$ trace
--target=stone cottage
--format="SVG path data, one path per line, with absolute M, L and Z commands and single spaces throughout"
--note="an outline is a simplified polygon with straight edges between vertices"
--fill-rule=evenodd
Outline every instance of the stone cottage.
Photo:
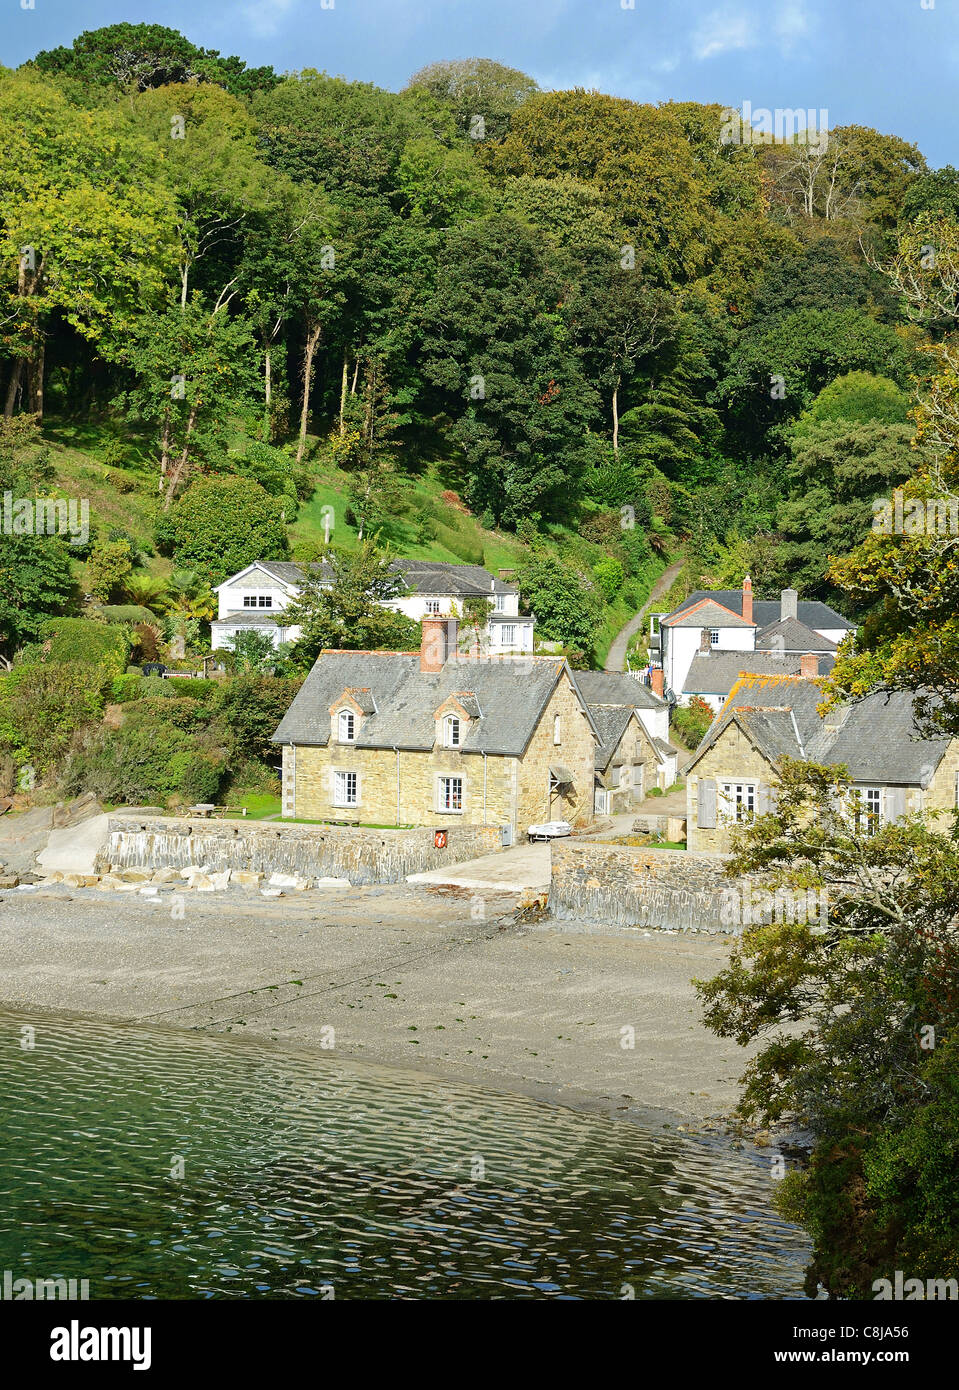
M 778 761 L 784 756 L 821 764 L 847 767 L 854 788 L 849 811 L 860 829 L 871 830 L 911 812 L 953 809 L 958 805 L 959 740 L 918 738 L 914 726 L 912 697 L 908 692 L 878 693 L 819 715 L 817 707 L 822 700 L 822 681 L 805 675 L 743 675 L 734 685 L 727 700 L 704 739 L 686 773 L 688 848 L 728 853 L 733 826 L 773 808 Z
M 283 815 L 302 819 L 339 820 L 378 825 L 500 824 L 507 840 L 523 836 L 530 824 L 560 818 L 582 827 L 593 818 L 595 751 L 602 739 L 564 659 L 552 657 L 470 657 L 458 651 L 456 618 L 424 617 L 420 650 L 416 653 L 323 651 L 273 736 L 283 755 Z
M 677 779 L 678 750 L 668 743 L 669 706 L 631 675 L 613 672 L 579 671 L 574 673 L 574 680 L 599 732 L 600 743 L 596 751 L 596 775 L 594 808 L 598 815 L 634 810 L 655 786 L 663 791 Z

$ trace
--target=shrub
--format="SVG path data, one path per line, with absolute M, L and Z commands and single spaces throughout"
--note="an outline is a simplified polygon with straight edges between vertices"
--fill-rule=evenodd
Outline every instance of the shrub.
M 229 729 L 235 757 L 239 759 L 261 758 L 278 755 L 278 748 L 269 741 L 292 701 L 301 683 L 298 679 L 293 679 L 244 673 L 221 685 L 215 701 L 215 708 Z
M 218 802 L 226 770 L 224 764 L 212 754 L 197 755 L 192 752 L 176 754 L 171 761 L 169 770 L 171 782 L 184 798 L 193 803 Z
M 157 621 L 156 615 L 147 607 L 137 604 L 118 604 L 116 605 L 101 605 L 97 610 L 98 616 L 108 623 L 122 624 L 153 623 Z
M 57 617 L 46 621 L 41 634 L 43 651 L 34 646 L 25 653 L 27 660 L 57 663 L 88 663 L 98 665 L 106 679 L 125 671 L 131 646 L 130 635 L 124 628 L 84 618 Z
M 610 556 L 606 556 L 594 566 L 593 574 L 598 586 L 608 602 L 613 602 L 622 587 L 624 578 L 624 568 L 620 561 Z
M 113 678 L 110 689 L 110 697 L 113 703 L 124 703 L 138 699 L 140 695 L 143 679 L 139 673 L 128 672 Z
M 18 666 L 0 679 L 0 746 L 23 762 L 30 762 L 40 774 L 55 766 L 65 754 L 76 732 L 99 718 L 103 708 L 103 676 L 98 667 L 77 661 L 57 663 L 31 662 Z
M 672 712 L 672 726 L 689 747 L 696 747 L 702 740 L 712 723 L 714 715 L 710 706 L 698 696 L 693 696 L 688 707 L 677 706 Z
M 259 558 L 284 559 L 288 554 L 288 538 L 282 514 L 283 499 L 273 497 L 257 483 L 248 479 L 230 476 L 212 476 L 196 480 L 174 505 L 170 513 L 158 521 L 156 532 L 157 543 L 164 551 L 173 553 L 178 565 L 197 569 L 211 584 L 219 582 Z

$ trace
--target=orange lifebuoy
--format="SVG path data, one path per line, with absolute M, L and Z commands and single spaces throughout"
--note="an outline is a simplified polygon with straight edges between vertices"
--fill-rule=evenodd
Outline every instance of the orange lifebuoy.
M 446 848 L 447 844 L 447 832 L 438 829 L 434 834 L 434 847 L 438 849 Z

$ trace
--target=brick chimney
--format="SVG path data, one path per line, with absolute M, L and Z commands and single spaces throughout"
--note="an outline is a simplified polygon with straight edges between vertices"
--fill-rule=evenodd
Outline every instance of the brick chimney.
M 701 631 L 700 647 L 699 648 L 700 653 L 706 653 L 711 651 L 711 644 L 710 629 L 704 627 Z
M 784 620 L 789 618 L 798 619 L 798 591 L 791 588 L 781 590 L 781 606 L 780 619 Z
M 742 598 L 742 617 L 748 623 L 753 623 L 753 604 L 752 585 L 750 576 L 747 574 L 744 579 L 743 583 Z
M 653 667 L 650 672 L 651 688 L 653 693 L 663 699 L 664 689 L 664 673 L 662 667 Z
M 805 678 L 817 678 L 819 674 L 819 659 L 817 655 L 813 653 L 805 653 L 800 655 L 800 675 Z
M 421 619 L 420 673 L 437 673 L 441 670 L 449 655 L 456 648 L 457 619 L 433 615 L 429 615 Z

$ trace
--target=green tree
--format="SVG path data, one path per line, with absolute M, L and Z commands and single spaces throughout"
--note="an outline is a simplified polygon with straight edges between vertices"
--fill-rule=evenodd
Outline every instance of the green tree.
M 283 559 L 288 553 L 288 539 L 280 505 L 260 485 L 241 478 L 214 476 L 196 480 L 177 502 L 157 534 L 158 543 L 175 558 L 176 564 L 192 567 L 201 578 L 216 584 L 258 559 Z
M 811 1129 L 815 1143 L 808 1171 L 786 1182 L 780 1200 L 783 1213 L 806 1224 L 815 1243 L 806 1291 L 822 1285 L 832 1297 L 872 1297 L 874 1281 L 906 1267 L 918 1277 L 959 1271 L 959 1202 L 943 1180 L 957 1146 L 955 1089 L 944 1082 L 959 1014 L 959 960 L 953 927 L 958 907 L 959 853 L 954 836 L 933 830 L 918 817 L 886 823 L 873 833 L 856 812 L 858 794 L 844 769 L 782 760 L 775 809 L 736 832 L 729 875 L 761 874 L 750 903 L 765 920 L 747 921 L 728 965 L 710 981 L 698 982 L 708 1026 L 721 1036 L 761 1045 L 746 1069 L 740 1110 L 767 1123 L 787 1121 Z M 950 1048 L 931 1062 L 923 1027 Z M 932 1116 L 945 1120 L 946 1131 L 934 1132 Z
M 602 605 L 596 590 L 587 579 L 552 555 L 539 555 L 530 559 L 519 570 L 518 577 L 524 604 L 537 618 L 537 637 L 560 642 L 565 646 L 588 657 L 592 651 Z
M 457 129 L 473 138 L 500 139 L 507 131 L 514 114 L 530 96 L 539 91 L 537 81 L 518 70 L 508 67 L 489 59 L 472 58 L 432 63 L 416 72 L 409 80 L 406 90 L 422 89 L 449 106 L 454 113 Z M 483 126 L 477 125 L 477 117 L 481 118 Z
M 143 304 L 158 300 L 174 254 L 175 209 L 158 180 L 160 156 L 150 143 L 130 132 L 115 109 L 84 111 L 71 106 L 57 88 L 34 73 L 0 73 L 0 126 L 5 131 L 4 157 L 0 173 L 0 274 L 2 281 L 3 346 L 14 357 L 5 400 L 5 418 L 11 418 L 22 390 L 27 411 L 42 417 L 45 344 L 52 323 L 59 315 L 86 340 L 120 342 L 134 326 Z
M 184 307 L 175 304 L 162 313 L 144 312 L 138 318 L 122 354 L 137 377 L 134 385 L 117 396 L 117 402 L 134 418 L 156 428 L 159 459 L 159 490 L 167 512 L 188 482 L 196 453 L 203 453 L 205 435 L 223 429 L 229 411 L 241 412 L 249 403 L 256 384 L 253 328 L 247 320 L 231 316 L 222 305 L 212 311 L 195 297 Z
M 133 568 L 133 559 L 130 543 L 124 539 L 110 542 L 102 542 L 96 545 L 87 563 L 87 585 L 92 596 L 101 603 L 109 603 L 123 587 Z
M 71 78 L 92 86 L 145 89 L 194 80 L 218 82 L 236 95 L 248 95 L 259 89 L 268 90 L 280 80 L 270 67 L 250 68 L 238 57 L 222 58 L 217 51 L 198 48 L 177 31 L 162 25 L 121 23 L 83 32 L 70 46 L 39 52 L 31 63 L 42 72 Z
M 423 311 L 424 369 L 454 421 L 449 433 L 467 461 L 469 503 L 478 511 L 490 510 L 497 520 L 514 526 L 522 516 L 567 512 L 577 494 L 586 464 L 586 425 L 597 404 L 555 305 L 562 290 L 540 238 L 515 218 L 506 214 L 450 232 L 439 261 L 435 293 Z
M 333 582 L 314 573 L 308 574 L 302 591 L 286 610 L 285 619 L 289 625 L 300 625 L 302 636 L 294 646 L 292 656 L 301 665 L 311 664 L 323 649 L 415 651 L 420 645 L 420 626 L 405 615 L 382 606 L 406 591 L 401 572 L 394 567 L 389 555 L 378 551 L 368 538 L 352 552 L 330 551 L 328 560 L 333 572 Z

